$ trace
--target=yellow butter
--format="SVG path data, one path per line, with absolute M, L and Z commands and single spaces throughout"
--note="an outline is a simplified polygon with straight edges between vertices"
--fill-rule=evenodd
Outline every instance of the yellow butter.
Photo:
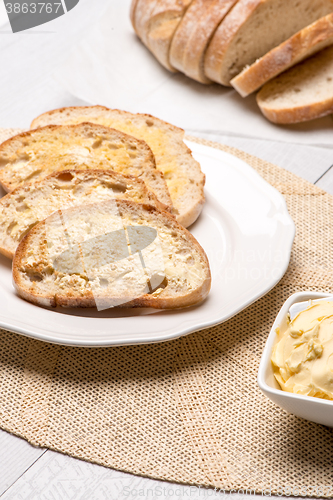
M 275 377 L 282 389 L 288 392 L 333 400 L 333 302 L 322 301 L 315 304 L 311 304 L 307 309 L 299 313 L 288 325 L 286 331 L 278 333 L 278 341 L 273 350 L 271 359 Z

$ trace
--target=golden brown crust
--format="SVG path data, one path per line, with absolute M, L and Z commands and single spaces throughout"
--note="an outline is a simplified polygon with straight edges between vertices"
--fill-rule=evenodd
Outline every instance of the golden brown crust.
M 258 60 L 249 67 L 245 69 L 231 81 L 232 86 L 244 97 L 257 90 L 267 82 L 289 68 L 333 43 L 333 14 L 329 14 L 307 27 L 303 29 Z
M 170 213 L 166 212 L 161 212 L 150 205 L 139 205 L 133 202 L 125 200 L 117 200 L 118 210 L 129 210 L 135 213 L 140 209 L 145 211 L 148 218 L 149 214 L 157 218 L 159 222 L 170 225 L 175 230 L 183 234 L 190 243 L 191 247 L 196 248 L 200 256 L 205 272 L 205 278 L 200 286 L 196 289 L 186 294 L 177 296 L 163 297 L 146 294 L 121 306 L 124 307 L 150 307 L 160 309 L 173 309 L 193 306 L 206 298 L 209 292 L 211 285 L 211 274 L 208 259 L 204 251 L 193 235 L 180 225 Z M 22 240 L 17 249 L 13 261 L 13 281 L 18 294 L 23 298 L 37 305 L 53 307 L 57 306 L 68 307 L 95 307 L 95 302 L 92 294 L 89 290 L 86 296 L 74 297 L 66 293 L 62 295 L 58 293 L 54 294 L 41 294 L 38 290 L 38 285 L 32 285 L 32 291 L 26 290 L 21 278 L 20 270 L 22 261 L 33 240 L 35 235 L 42 231 L 45 226 L 45 220 L 35 226 Z M 71 211 L 79 209 L 78 207 L 66 209 L 67 216 Z
M 93 110 L 95 109 L 108 112 L 110 111 L 120 114 L 118 115 L 126 116 L 130 119 L 134 116 L 143 117 L 147 119 L 152 119 L 156 123 L 164 127 L 166 126 L 174 133 L 179 133 L 184 134 L 184 130 L 181 128 L 160 119 L 152 115 L 143 113 L 132 113 L 127 111 L 116 109 L 111 109 L 101 105 L 96 105 L 92 106 L 74 106 L 58 108 L 44 113 L 35 118 L 32 122 L 30 127 L 31 129 L 44 127 L 37 122 L 41 121 L 45 117 L 49 117 L 56 114 L 61 113 L 66 113 L 71 114 L 72 111 L 81 110 Z M 136 138 L 135 138 L 137 140 L 141 140 Z
M 132 0 L 130 10 L 130 18 L 134 31 L 136 31 L 135 22 L 135 14 L 136 8 L 138 1 L 139 0 Z

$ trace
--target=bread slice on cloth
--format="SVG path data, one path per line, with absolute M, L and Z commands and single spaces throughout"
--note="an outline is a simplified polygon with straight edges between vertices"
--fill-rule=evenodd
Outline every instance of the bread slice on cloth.
M 210 289 L 211 279 L 209 265 L 205 252 L 191 234 L 178 223 L 173 216 L 164 211 L 159 211 L 150 206 L 122 200 L 111 201 L 76 207 L 58 211 L 34 227 L 19 244 L 13 260 L 13 278 L 18 294 L 25 299 L 41 306 L 96 307 L 100 310 L 113 306 L 132 307 L 147 307 L 171 309 L 191 306 L 200 302 L 206 297 Z
M 170 208 L 172 204 L 169 193 L 163 174 L 157 170 L 153 153 L 145 142 L 113 129 L 96 124 L 82 123 L 77 125 L 63 126 L 48 126 L 20 134 L 0 144 L 0 182 L 6 191 L 11 191 L 26 182 L 39 179 L 48 175 L 53 172 L 70 168 L 104 168 L 117 171 L 125 175 L 134 175 L 144 181 L 148 187 L 166 207 Z
M 329 14 L 303 29 L 283 43 L 269 52 L 250 66 L 245 69 L 231 81 L 232 86 L 244 97 L 257 90 L 270 80 L 281 73 L 298 63 L 325 48 L 333 44 L 333 14 Z
M 209 43 L 216 29 L 222 20 L 237 0 L 213 0 L 209 2 L 206 0 L 193 0 L 179 24 L 172 41 L 170 51 L 170 61 L 171 65 L 188 76 L 202 83 L 206 84 L 211 82 L 204 73 L 204 56 Z
M 266 84 L 257 95 L 257 102 L 263 114 L 272 122 L 282 124 L 288 124 L 306 121 L 324 116 L 333 113 L 333 46 L 325 49 L 319 53 L 288 70 Z
M 149 204 L 160 209 L 164 207 L 158 201 L 155 195 L 147 190 L 144 182 L 137 178 L 122 175 L 115 172 L 103 170 L 90 170 L 82 171 L 73 169 L 54 173 L 37 182 L 27 183 L 0 199 L 0 252 L 8 257 L 12 258 L 20 241 L 31 228 L 57 210 L 68 207 L 113 199 L 127 199 L 140 203 Z
M 194 160 L 190 150 L 183 141 L 184 131 L 157 118 L 144 114 L 133 114 L 125 111 L 113 110 L 100 106 L 92 106 L 90 107 L 75 107 L 63 108 L 48 112 L 35 119 L 32 123 L 32 128 L 49 124 L 55 124 L 78 123 L 86 121 L 97 123 L 117 129 L 145 141 L 153 151 L 156 161 L 157 168 L 164 174 L 177 220 L 186 227 L 193 223 L 199 215 L 204 204 L 204 190 L 205 176 L 201 171 L 199 163 Z
M 191 4 L 192 0 L 133 0 L 131 8 L 131 19 L 133 27 L 139 37 L 146 46 L 154 55 L 159 62 L 167 69 L 173 72 L 177 70 L 170 63 L 169 56 L 170 46 L 175 32 L 187 8 Z
M 234 7 L 224 19 L 217 30 L 207 50 L 205 58 L 205 75 L 212 80 L 227 86 L 230 85 L 230 81 L 248 65 L 252 64 L 259 58 L 289 38 L 300 30 L 324 16 L 333 12 L 333 0 L 290 0 L 286 1 L 276 0 L 239 0 Z

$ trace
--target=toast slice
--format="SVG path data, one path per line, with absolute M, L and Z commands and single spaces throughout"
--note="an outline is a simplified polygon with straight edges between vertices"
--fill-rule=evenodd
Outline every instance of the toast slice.
M 264 85 L 257 95 L 257 102 L 264 116 L 274 123 L 285 124 L 297 123 L 314 119 L 333 113 L 333 45 L 312 57 L 295 66 Z
M 0 144 L 0 183 L 7 192 L 12 190 L 26 182 L 37 180 L 48 175 L 53 172 L 70 168 L 104 168 L 116 171 L 125 175 L 134 175 L 144 181 L 148 187 L 167 208 L 171 209 L 172 204 L 167 186 L 163 176 L 156 168 L 154 156 L 148 145 L 144 142 L 121 132 L 101 125 L 85 123 L 72 126 L 48 126 L 20 134 Z
M 100 310 L 115 306 L 128 307 L 150 307 L 162 309 L 172 309 L 191 306 L 202 301 L 209 293 L 211 281 L 209 264 L 205 253 L 193 236 L 177 222 L 173 216 L 164 211 L 159 211 L 150 206 L 123 200 L 112 200 L 105 202 L 59 210 L 33 228 L 19 244 L 13 260 L 13 274 L 14 284 L 19 295 L 29 301 L 41 306 L 86 307 L 96 307 Z
M 63 108 L 48 112 L 35 119 L 32 123 L 32 128 L 49 124 L 79 123 L 85 121 L 102 124 L 122 131 L 147 142 L 155 156 L 157 168 L 164 174 L 177 220 L 186 228 L 195 221 L 199 215 L 204 204 L 204 190 L 205 176 L 201 171 L 199 163 L 195 161 L 189 149 L 183 141 L 184 131 L 157 118 L 144 114 L 133 114 L 125 111 L 113 110 L 100 106 L 93 106 L 89 107 L 75 107 Z
M 34 183 L 27 183 L 0 199 L 0 252 L 12 259 L 19 243 L 31 228 L 57 210 L 63 208 L 113 199 L 126 199 L 140 203 L 149 204 L 160 209 L 164 206 L 159 203 L 155 195 L 147 190 L 144 182 L 137 178 L 126 176 L 112 171 L 102 170 L 77 170 L 73 169 L 54 173 Z
M 139 37 L 146 46 L 163 66 L 170 71 L 175 72 L 176 70 L 170 62 L 169 57 L 170 47 L 176 30 L 180 22 L 192 0 L 168 0 L 163 2 L 154 0 L 132 0 L 131 15 L 131 19 L 133 27 Z
M 296 64 L 316 53 L 333 44 L 333 14 L 329 14 L 303 29 L 283 43 L 269 52 L 250 66 L 245 69 L 231 81 L 232 86 L 244 97 L 257 90 L 270 80 Z
M 237 0 L 213 0 L 209 2 L 206 0 L 193 0 L 193 1 L 181 20 L 173 37 L 170 50 L 170 62 L 172 66 L 182 72 L 186 75 L 202 83 L 207 84 L 212 82 L 204 73 L 204 59 L 207 47 L 217 28 L 224 17 L 233 6 Z
M 230 87 L 230 81 L 248 65 L 252 64 L 259 58 L 289 38 L 300 30 L 324 16 L 333 12 L 333 0 L 290 0 L 286 1 L 276 0 L 239 0 L 234 7 L 224 19 L 217 30 L 207 50 L 205 58 L 205 75 L 212 80 Z

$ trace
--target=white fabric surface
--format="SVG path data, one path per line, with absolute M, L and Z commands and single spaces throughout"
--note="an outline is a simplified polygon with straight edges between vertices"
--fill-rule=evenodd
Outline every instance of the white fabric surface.
M 261 114 L 253 96 L 243 100 L 234 90 L 217 85 L 206 86 L 193 81 L 181 74 L 172 74 L 163 68 L 141 43 L 135 35 L 129 20 L 130 0 L 119 0 L 112 3 L 102 17 L 73 49 L 66 61 L 55 72 L 55 79 L 68 91 L 79 98 L 94 104 L 101 103 L 109 107 L 125 109 L 134 112 L 143 112 L 152 114 L 184 128 L 188 132 L 202 132 L 234 135 L 333 147 L 333 120 L 330 116 L 304 124 L 289 126 L 276 126 L 267 121 Z

